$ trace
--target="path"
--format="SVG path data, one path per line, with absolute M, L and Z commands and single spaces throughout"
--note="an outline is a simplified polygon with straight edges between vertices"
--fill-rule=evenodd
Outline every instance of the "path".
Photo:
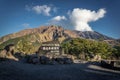
M 99 66 L 95 65 L 92 63 L 83 63 L 75 64 L 59 65 L 36 65 L 23 63 L 11 61 L 8 61 L 0 63 L 0 80 L 120 80 L 120 71 L 116 71 L 103 68 Z

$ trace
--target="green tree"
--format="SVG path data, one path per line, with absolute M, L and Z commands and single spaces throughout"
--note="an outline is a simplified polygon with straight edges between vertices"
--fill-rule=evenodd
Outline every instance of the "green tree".
M 86 58 L 87 59 L 91 58 L 92 56 L 99 55 L 103 58 L 106 59 L 110 57 L 112 53 L 113 49 L 111 46 L 106 43 L 102 41 L 89 40 L 85 39 L 75 38 L 77 39 L 73 39 L 65 43 L 63 43 L 63 47 L 65 51 L 65 53 L 66 53 L 78 56 L 80 55 L 84 55 Z
M 120 45 L 116 45 L 118 46 L 114 46 L 113 53 L 112 55 L 117 58 L 120 58 Z
M 25 40 L 21 40 L 19 41 L 18 42 L 16 46 L 17 51 L 20 52 L 24 53 L 25 54 L 33 53 L 34 49 L 34 46 L 32 45 L 33 44 Z

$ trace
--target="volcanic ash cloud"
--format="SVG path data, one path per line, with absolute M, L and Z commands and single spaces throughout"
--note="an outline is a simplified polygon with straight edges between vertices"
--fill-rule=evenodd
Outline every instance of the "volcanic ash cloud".
M 74 25 L 75 30 L 84 31 L 93 31 L 91 27 L 90 27 L 88 23 L 91 22 L 93 22 L 99 20 L 101 18 L 103 18 L 106 12 L 105 9 L 100 9 L 96 12 L 97 11 L 93 11 L 86 9 L 75 8 L 75 10 L 74 8 L 72 12 L 69 12 L 69 17 L 72 24 L 73 27 Z

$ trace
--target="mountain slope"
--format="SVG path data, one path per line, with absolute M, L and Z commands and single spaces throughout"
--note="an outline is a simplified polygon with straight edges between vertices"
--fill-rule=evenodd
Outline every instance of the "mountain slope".
M 42 27 L 30 29 L 23 30 L 19 32 L 7 35 L 0 38 L 0 44 L 7 41 L 8 40 L 17 38 L 27 36 L 25 35 L 30 35 L 35 36 L 31 38 L 29 39 L 31 40 L 33 39 L 39 42 L 43 42 L 50 41 L 58 39 L 61 41 L 66 40 L 64 39 L 75 38 L 80 38 L 91 39 L 100 40 L 98 39 L 107 40 L 113 40 L 113 38 L 108 37 L 97 32 L 93 31 L 83 31 L 85 32 L 72 30 L 67 30 L 59 26 L 42 26 Z M 34 38 L 36 36 L 38 37 Z
M 79 36 L 80 35 L 85 38 L 90 39 L 97 39 L 95 40 L 99 39 L 108 40 L 113 40 L 113 38 L 106 36 L 95 31 L 87 31 L 83 32 L 79 32 Z

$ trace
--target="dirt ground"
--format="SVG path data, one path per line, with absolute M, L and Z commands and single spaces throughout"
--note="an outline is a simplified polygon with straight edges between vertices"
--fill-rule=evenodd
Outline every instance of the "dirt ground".
M 120 71 L 112 70 L 103 68 L 98 65 L 95 64 L 97 63 L 87 63 L 89 62 L 83 63 L 72 64 L 58 65 L 37 65 L 24 63 L 20 62 L 10 61 L 2 61 L 4 62 L 0 62 L 0 80 L 120 80 Z

